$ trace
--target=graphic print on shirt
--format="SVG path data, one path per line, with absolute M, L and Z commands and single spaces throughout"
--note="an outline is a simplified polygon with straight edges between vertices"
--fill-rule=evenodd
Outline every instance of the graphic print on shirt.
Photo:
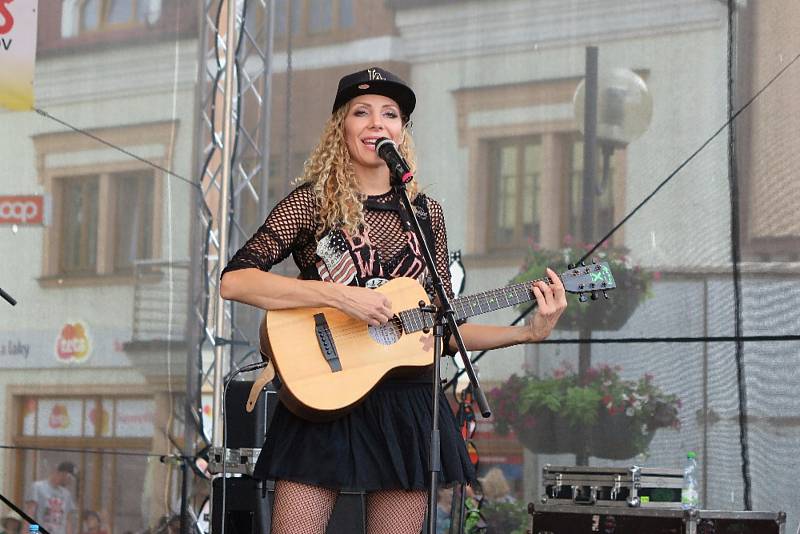
M 400 277 L 406 277 L 418 280 L 432 298 L 432 288 L 429 280 L 428 271 L 421 253 L 421 247 L 416 235 L 410 228 L 407 218 L 401 208 L 396 209 L 383 204 L 378 207 L 367 205 L 368 208 L 377 209 L 384 211 L 395 211 L 407 229 L 397 236 L 405 240 L 405 247 L 391 258 L 383 258 L 380 251 L 372 241 L 368 225 L 364 225 L 361 230 L 352 234 L 341 228 L 334 228 L 318 240 L 315 255 L 319 258 L 315 264 L 320 280 L 372 288 L 378 287 L 387 280 Z M 422 223 L 430 225 L 429 216 L 424 203 L 414 209 Z
M 366 229 L 357 234 L 351 235 L 345 231 L 342 232 L 349 246 L 357 265 L 359 278 L 363 280 L 372 276 L 383 277 L 383 269 L 376 257 L 376 252 L 369 237 L 369 233 Z
M 321 259 L 317 263 L 317 269 L 321 280 L 334 282 L 349 285 L 356 277 L 356 267 L 349 252 L 341 231 L 335 230 L 330 232 L 320 239 L 317 245 L 316 254 Z
M 47 505 L 44 512 L 43 519 L 43 523 L 51 525 L 60 525 L 64 522 L 65 516 L 64 504 L 64 499 L 60 497 L 55 496 L 47 498 Z
M 410 230 L 405 233 L 408 246 L 411 252 L 404 261 L 400 262 L 390 273 L 392 278 L 403 276 L 416 279 L 422 284 L 424 280 L 426 271 L 426 267 L 422 258 L 420 246 L 415 233 Z

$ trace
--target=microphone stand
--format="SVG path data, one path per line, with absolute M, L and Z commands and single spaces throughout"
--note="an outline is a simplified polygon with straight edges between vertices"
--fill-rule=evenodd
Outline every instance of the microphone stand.
M 430 443 L 430 479 L 428 513 L 428 534 L 436 534 L 437 496 L 438 476 L 441 469 L 441 459 L 439 425 L 439 412 L 441 371 L 440 360 L 443 350 L 442 343 L 446 324 L 459 349 L 465 369 L 469 377 L 478 406 L 483 417 L 489 417 L 491 413 L 488 403 L 467 353 L 462 337 L 456 323 L 455 314 L 436 268 L 435 261 L 407 193 L 405 183 L 411 179 L 410 173 L 399 173 L 390 167 L 391 185 L 399 195 L 420 244 L 420 248 L 432 279 L 434 289 L 439 300 L 439 307 L 420 305 L 421 311 L 435 314 L 434 331 L 434 374 L 432 398 L 433 404 L 432 425 Z

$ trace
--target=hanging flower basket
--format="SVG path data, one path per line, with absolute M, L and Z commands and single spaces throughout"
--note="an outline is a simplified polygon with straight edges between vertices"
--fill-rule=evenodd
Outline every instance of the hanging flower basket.
M 597 260 L 607 262 L 615 279 L 617 289 L 609 293 L 609 300 L 601 303 L 571 301 L 555 328 L 563 330 L 575 330 L 586 328 L 593 330 L 617 330 L 623 327 L 633 314 L 639 304 L 648 297 L 652 281 L 658 274 L 649 272 L 631 264 L 625 250 L 620 248 L 600 248 L 596 254 Z M 543 249 L 534 243 L 530 243 L 529 252 L 519 272 L 510 282 L 517 283 L 540 278 L 547 267 L 558 269 L 582 257 L 588 249 L 570 245 L 572 240 L 568 237 L 564 248 L 557 250 Z
M 494 410 L 495 430 L 501 435 L 513 430 L 522 444 L 533 452 L 544 454 L 585 453 L 598 458 L 617 459 L 631 458 L 647 450 L 658 428 L 679 428 L 678 411 L 680 402 L 675 395 L 667 394 L 653 384 L 651 375 L 646 375 L 637 381 L 621 380 L 618 369 L 606 365 L 589 369 L 581 381 L 573 370 L 566 365 L 554 371 L 552 377 L 521 376 L 513 375 L 499 387 L 488 393 Z

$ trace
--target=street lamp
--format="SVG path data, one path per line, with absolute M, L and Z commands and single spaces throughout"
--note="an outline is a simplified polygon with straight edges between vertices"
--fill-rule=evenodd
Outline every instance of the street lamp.
M 574 95 L 573 106 L 578 129 L 584 134 L 584 167 L 583 240 L 587 243 L 593 242 L 594 234 L 591 229 L 594 215 L 593 193 L 600 196 L 608 183 L 611 157 L 616 148 L 623 148 L 642 135 L 649 125 L 652 117 L 652 98 L 643 79 L 631 70 L 617 67 L 599 74 L 597 68 L 597 47 L 588 47 L 587 52 L 587 77 L 579 83 Z M 599 145 L 603 156 L 602 175 L 599 185 L 595 179 L 594 150 Z
M 615 149 L 624 147 L 644 133 L 652 117 L 652 99 L 644 81 L 636 74 L 628 69 L 616 68 L 600 74 L 598 70 L 598 47 L 592 46 L 586 48 L 586 65 L 585 76 L 576 89 L 573 104 L 577 124 L 584 137 L 582 220 L 581 230 L 583 242 L 589 245 L 595 241 L 594 222 L 594 197 L 603 193 L 608 184 L 610 169 L 610 159 Z M 591 343 L 579 343 L 579 356 L 578 369 L 579 377 L 584 377 L 591 364 Z M 596 147 L 599 143 L 603 155 L 602 178 L 598 185 L 595 174 Z M 591 340 L 592 329 L 590 324 L 586 323 L 580 327 L 580 339 Z M 584 446 L 584 451 L 576 456 L 576 465 L 588 465 L 588 449 Z

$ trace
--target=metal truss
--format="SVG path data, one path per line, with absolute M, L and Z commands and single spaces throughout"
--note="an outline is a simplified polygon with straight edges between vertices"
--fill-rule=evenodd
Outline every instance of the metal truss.
M 222 399 L 225 376 L 248 359 L 257 358 L 257 341 L 250 338 L 257 330 L 239 324 L 248 319 L 247 314 L 221 299 L 219 292 L 220 275 L 229 257 L 253 232 L 266 215 L 269 167 L 271 72 L 274 0 L 205 0 L 200 8 L 199 53 L 195 116 L 197 120 L 195 146 L 196 179 L 200 187 L 192 209 L 192 297 L 189 322 L 189 354 L 187 360 L 186 424 L 184 430 L 184 458 L 191 459 L 204 456 L 209 446 L 222 447 Z M 183 532 L 198 531 L 186 526 L 195 519 L 185 503 L 192 503 L 194 494 L 191 477 L 185 477 L 182 499 Z M 207 436 L 203 429 L 202 394 L 213 393 L 212 436 Z M 253 206 L 251 213 L 250 221 L 244 220 L 245 206 Z

